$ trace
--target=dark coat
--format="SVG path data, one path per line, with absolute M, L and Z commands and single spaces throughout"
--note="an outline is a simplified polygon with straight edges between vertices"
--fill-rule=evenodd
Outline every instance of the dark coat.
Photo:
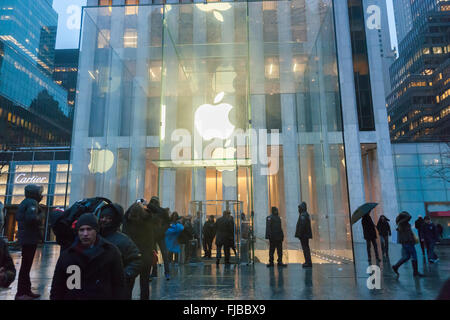
M 421 217 L 419 217 L 415 222 L 415 227 L 418 231 L 419 236 L 421 239 L 421 229 L 425 222 L 423 218 Z
M 234 232 L 235 226 L 234 221 L 231 216 L 223 216 L 216 220 L 216 245 L 221 245 L 234 247 Z
M 307 211 L 305 206 L 300 205 L 300 211 L 299 216 L 296 227 L 295 237 L 299 239 L 312 239 L 312 233 L 310 217 Z
M 16 275 L 16 271 L 14 263 L 9 253 L 8 246 L 0 236 L 0 268 L 4 268 L 6 272 L 5 273 L 5 277 L 2 279 L 0 279 L 0 287 L 4 287 L 7 288 L 14 280 Z
M 274 215 L 272 214 L 266 218 L 266 233 L 265 238 L 270 240 L 268 241 L 283 241 L 284 239 L 284 235 L 281 224 L 281 219 L 278 215 Z
M 369 214 L 365 214 L 362 219 L 362 223 L 364 238 L 366 240 L 372 240 L 377 238 L 376 230 L 375 229 L 375 225 Z
M 126 235 L 118 231 L 107 235 L 103 238 L 115 245 L 119 250 L 121 254 L 123 267 L 124 267 L 124 273 L 126 281 L 130 280 L 135 279 L 140 272 L 141 264 L 142 264 L 140 251 L 134 242 Z
M 421 228 L 421 240 L 423 240 L 427 243 L 434 243 L 438 241 L 439 239 L 439 234 L 436 225 L 433 223 L 429 223 L 431 224 L 424 223 Z
M 29 185 L 25 187 L 25 198 L 19 205 L 16 215 L 16 219 L 18 223 L 18 237 L 20 245 L 35 245 L 43 239 L 41 228 L 43 216 L 43 212 L 39 205 L 39 201 L 41 201 L 41 192 L 38 186 L 34 185 Z
M 106 210 L 112 213 L 112 222 L 108 225 L 101 225 L 100 232 L 101 236 L 116 246 L 121 253 L 125 276 L 125 280 L 128 282 L 135 279 L 139 273 L 142 263 L 141 258 L 141 254 L 135 243 L 126 235 L 124 233 L 118 232 L 124 218 L 123 208 L 115 203 L 103 207 L 100 213 L 100 218 Z
M 409 223 L 410 219 L 411 221 L 411 215 L 406 212 L 402 212 L 397 216 L 396 221 L 397 225 L 398 225 L 397 229 L 398 233 L 397 238 L 398 243 L 402 244 L 406 244 L 415 245 L 415 239 L 411 226 Z
M 178 238 L 178 242 L 181 244 L 188 244 L 190 240 L 194 239 L 194 230 L 192 225 L 190 221 L 189 220 L 185 220 L 183 224 L 183 229 Z
M 391 229 L 388 221 L 386 220 L 388 219 L 381 219 L 381 216 L 377 224 L 377 229 L 380 235 L 383 236 L 391 236 Z
M 216 226 L 215 222 L 207 221 L 206 221 L 203 227 L 202 231 L 203 233 L 203 237 L 206 239 L 214 239 L 214 238 L 216 234 Z
M 124 271 L 122 263 L 121 255 L 117 247 L 97 235 L 97 241 L 93 250 L 89 254 L 82 250 L 78 237 L 75 241 L 69 248 L 61 253 L 56 265 L 53 278 L 50 295 L 50 300 L 113 300 L 124 299 L 124 293 L 125 286 Z M 74 289 L 70 290 L 67 286 L 67 280 L 73 274 L 67 273 L 68 267 L 73 265 L 79 266 L 81 275 L 81 289 Z
M 123 227 L 122 231 L 129 236 L 134 243 L 135 243 L 139 250 L 143 255 L 152 255 L 155 248 L 154 225 L 155 222 L 150 212 L 137 203 L 135 203 L 126 211 L 124 219 Z
M 152 215 L 155 241 L 159 241 L 164 240 L 165 236 L 165 233 L 169 227 L 170 223 L 170 218 L 167 211 L 162 208 L 158 205 L 150 202 L 147 206 L 147 207 L 149 211 Z

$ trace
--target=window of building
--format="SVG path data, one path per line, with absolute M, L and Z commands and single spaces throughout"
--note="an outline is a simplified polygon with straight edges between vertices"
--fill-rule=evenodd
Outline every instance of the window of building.
M 124 33 L 123 42 L 124 48 L 137 48 L 137 31 L 138 30 L 134 29 L 127 28 Z
M 126 0 L 125 3 L 126 5 L 125 10 L 125 14 L 128 15 L 136 15 L 138 14 L 138 10 L 139 6 L 138 7 L 139 1 L 140 0 Z
M 99 6 L 111 6 L 112 4 L 112 0 L 99 0 Z

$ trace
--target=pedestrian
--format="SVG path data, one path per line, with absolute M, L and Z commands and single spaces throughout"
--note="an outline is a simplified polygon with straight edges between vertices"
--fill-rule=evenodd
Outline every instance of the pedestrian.
M 185 263 L 188 261 L 189 257 L 189 245 L 190 241 L 194 238 L 193 232 L 193 228 L 188 217 L 183 216 L 181 219 L 181 223 L 184 227 L 183 231 L 179 234 L 178 240 L 179 244 L 184 248 L 184 260 L 180 260 L 179 263 Z M 182 250 L 180 247 L 180 251 Z
M 203 248 L 205 253 L 204 257 L 207 258 L 212 258 L 212 244 L 214 239 L 216 235 L 216 230 L 215 217 L 211 214 L 208 219 L 205 223 L 202 229 L 203 235 Z
M 178 238 L 181 233 L 184 229 L 184 226 L 180 223 L 181 222 L 177 219 L 168 226 L 170 227 L 166 230 L 165 235 L 165 243 L 169 256 L 175 255 L 175 257 L 174 261 L 178 261 L 178 257 L 180 253 L 180 245 L 178 241 Z
M 149 286 L 150 274 L 154 258 L 153 253 L 155 249 L 154 230 L 154 222 L 152 215 L 142 202 L 136 202 L 126 211 L 124 219 L 123 232 L 128 235 L 138 248 L 141 254 L 141 268 L 139 273 L 140 277 L 140 300 L 149 300 Z
M 119 229 L 122 224 L 124 216 L 124 211 L 121 205 L 116 203 L 109 204 L 101 208 L 99 215 L 100 235 L 105 239 L 115 245 L 119 250 L 121 254 L 124 271 L 125 289 L 124 298 L 128 300 L 132 300 L 132 292 L 134 287 L 135 279 L 138 275 L 140 271 L 142 263 L 141 258 L 141 254 L 135 243 L 125 234 L 119 231 Z
M 14 263 L 9 253 L 8 247 L 4 240 L 0 236 L 0 287 L 4 288 L 8 288 L 9 286 L 14 280 L 16 276 L 16 271 Z
M 412 231 L 411 226 L 409 222 L 411 220 L 411 216 L 408 212 L 404 211 L 398 215 L 396 219 L 397 228 L 398 236 L 397 234 L 398 241 L 402 246 L 402 258 L 392 267 L 394 272 L 399 276 L 399 272 L 398 271 L 399 267 L 410 259 L 412 260 L 413 274 L 414 277 L 423 277 L 423 274 L 419 273 L 418 269 L 417 254 L 415 249 L 415 245 L 418 241 Z
M 17 300 L 29 300 L 39 298 L 40 294 L 33 293 L 31 290 L 31 285 L 30 274 L 38 242 L 42 240 L 41 227 L 43 216 L 43 210 L 40 208 L 39 203 L 42 199 L 43 187 L 41 186 L 30 184 L 25 187 L 25 198 L 20 204 L 16 215 L 16 219 L 18 222 L 18 234 L 19 242 L 22 247 L 22 259 L 18 279 L 17 292 L 15 298 Z
M 66 250 L 62 252 L 57 262 L 54 273 L 51 287 L 50 296 L 50 300 L 115 300 L 124 299 L 125 295 L 125 289 L 124 270 L 121 255 L 119 249 L 99 235 L 99 226 L 98 221 L 94 214 L 90 213 L 85 213 L 77 220 L 76 227 L 77 236 L 73 244 Z
M 168 258 L 170 263 L 178 263 L 179 259 L 179 253 L 175 253 L 168 250 Z M 177 211 L 175 211 L 171 214 L 170 219 L 170 224 L 177 223 L 181 223 L 179 215 Z M 167 244 L 166 242 L 166 246 L 167 248 Z M 179 236 L 178 234 L 177 239 Z M 179 243 L 178 244 L 179 246 Z
M 423 238 L 421 234 L 422 227 L 425 222 L 421 215 L 419 215 L 417 220 L 415 222 L 415 227 L 417 230 L 419 236 L 420 244 L 422 252 L 423 257 L 425 257 L 425 245 L 424 243 L 421 239 Z
M 156 245 L 158 246 L 162 256 L 164 264 L 164 272 L 166 280 L 170 280 L 170 275 L 168 254 L 167 249 L 165 245 L 165 233 L 169 226 L 170 220 L 170 208 L 161 208 L 158 196 L 153 196 L 147 207 L 152 214 L 155 223 L 153 224 L 154 228 L 155 246 L 156 251 Z M 157 277 L 157 268 L 152 268 L 152 277 Z
M 374 223 L 370 216 L 370 214 L 365 214 L 362 219 L 362 223 L 364 238 L 366 241 L 368 260 L 370 266 L 371 262 L 371 243 L 374 249 L 376 258 L 376 262 L 378 263 L 381 261 L 379 257 L 378 249 L 376 240 L 377 236 Z
M 225 210 L 222 217 L 218 218 L 216 224 L 216 246 L 217 250 L 216 259 L 216 265 L 219 265 L 221 257 L 222 246 L 224 250 L 225 260 L 226 265 L 230 264 L 230 250 L 234 244 L 234 232 L 235 226 L 232 218 L 231 217 L 231 211 Z
M 436 225 L 432 222 L 430 217 L 426 216 L 424 220 L 425 223 L 422 225 L 421 230 L 422 241 L 424 242 L 427 250 L 427 255 L 429 263 L 435 263 L 439 261 L 438 257 L 434 251 L 435 245 L 439 238 L 438 231 Z
M 385 216 L 381 215 L 378 221 L 377 225 L 377 229 L 380 236 L 381 245 L 382 253 L 383 257 L 389 260 L 389 236 L 391 236 L 391 229 L 389 223 L 390 220 Z
M 307 204 L 303 201 L 298 207 L 299 216 L 298 221 L 296 226 L 296 230 L 295 237 L 299 239 L 301 243 L 302 248 L 305 260 L 305 263 L 303 264 L 303 268 L 312 268 L 312 263 L 311 254 L 309 244 L 309 240 L 312 239 L 312 233 L 310 217 L 309 213 L 307 211 Z
M 266 231 L 265 238 L 269 240 L 269 264 L 267 264 L 267 267 L 274 267 L 274 256 L 275 248 L 277 251 L 278 261 L 278 266 L 282 267 L 286 267 L 288 265 L 283 264 L 282 260 L 283 256 L 282 243 L 284 239 L 284 234 L 282 229 L 281 220 L 279 216 L 279 212 L 277 207 L 271 207 L 271 215 L 266 218 Z

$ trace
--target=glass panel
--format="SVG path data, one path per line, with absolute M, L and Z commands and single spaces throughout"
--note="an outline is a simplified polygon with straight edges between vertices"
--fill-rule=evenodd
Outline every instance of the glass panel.
M 267 242 L 264 238 L 266 218 L 272 206 L 278 206 L 286 236 L 286 255 L 289 262 L 301 262 L 298 240 L 293 237 L 298 216 L 297 207 L 300 201 L 306 201 L 310 209 L 314 231 L 313 250 L 319 254 L 352 259 L 346 174 L 332 2 L 328 0 L 294 0 L 288 1 L 224 2 L 159 5 L 141 5 L 134 15 L 125 7 L 85 8 L 83 18 L 79 70 L 79 97 L 75 114 L 74 135 L 71 154 L 73 167 L 71 185 L 72 202 L 88 196 L 103 195 L 127 208 L 137 198 L 159 195 L 163 207 L 193 216 L 199 209 L 203 219 L 206 214 L 221 215 L 224 209 L 231 210 L 236 223 L 236 234 L 240 235 L 240 211 L 253 217 L 249 220 L 256 241 L 255 252 L 267 252 Z M 66 172 L 61 166 L 56 180 L 63 185 Z M 268 257 L 261 255 L 259 261 L 266 261 Z

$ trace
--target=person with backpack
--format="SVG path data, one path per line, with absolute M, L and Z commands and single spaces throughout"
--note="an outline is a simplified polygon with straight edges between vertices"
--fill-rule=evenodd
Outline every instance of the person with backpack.
M 381 246 L 383 258 L 385 258 L 389 261 L 389 236 L 391 236 L 391 229 L 389 223 L 389 219 L 383 215 L 381 215 L 379 219 L 376 227 L 380 236 Z

